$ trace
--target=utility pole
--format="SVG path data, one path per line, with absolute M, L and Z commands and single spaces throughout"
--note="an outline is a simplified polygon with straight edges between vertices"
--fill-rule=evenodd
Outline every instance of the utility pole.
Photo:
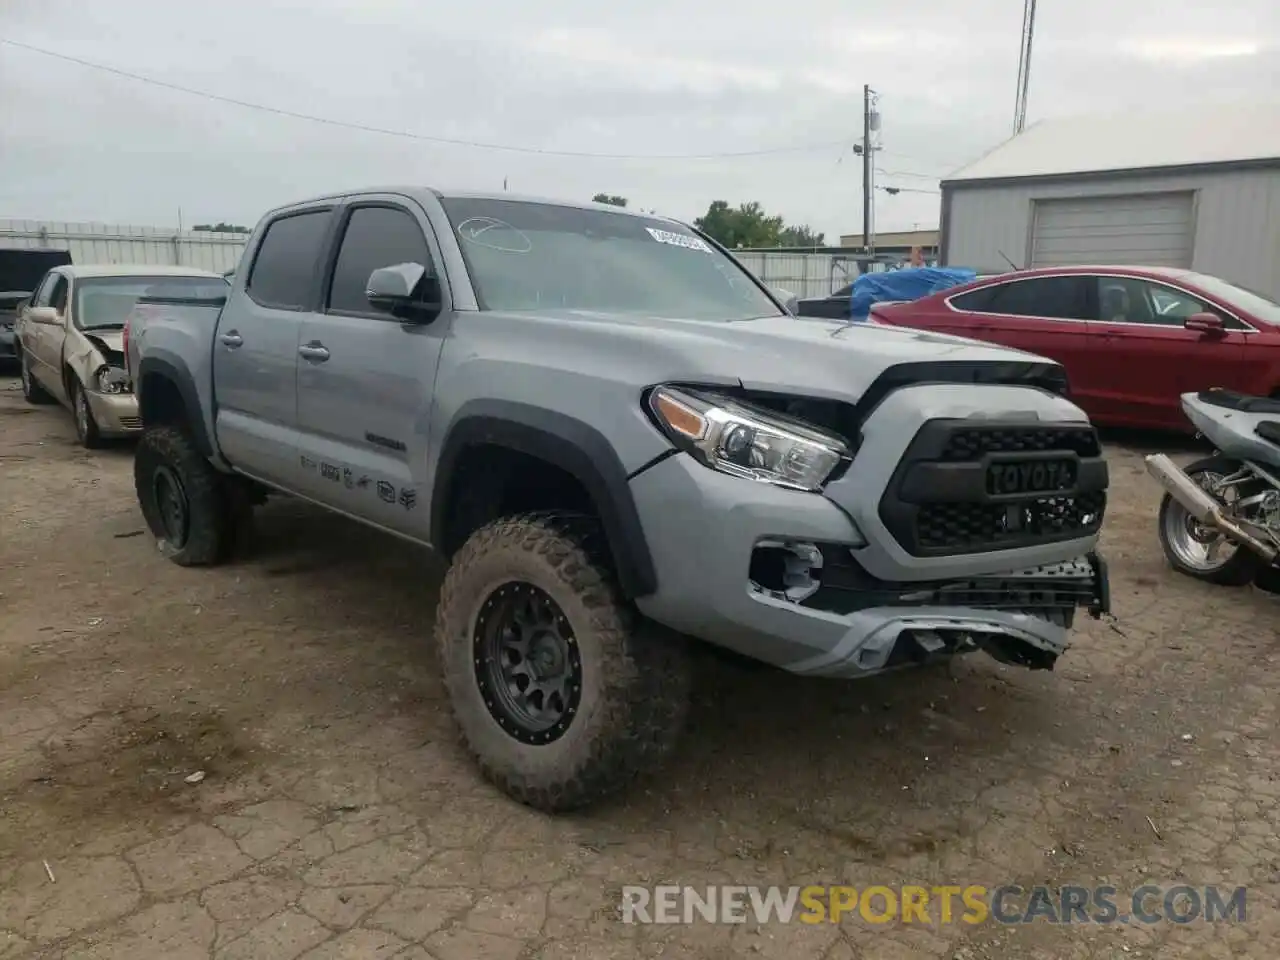
M 872 190 L 871 177 L 873 164 L 871 146 L 871 89 L 869 85 L 864 85 L 864 98 L 862 154 L 863 172 L 863 243 L 864 253 L 870 254 L 871 215 L 872 207 Z
M 1014 136 L 1022 133 L 1025 127 L 1030 76 L 1031 57 L 1033 42 L 1036 0 L 1024 0 L 1024 11 L 1014 120 Z

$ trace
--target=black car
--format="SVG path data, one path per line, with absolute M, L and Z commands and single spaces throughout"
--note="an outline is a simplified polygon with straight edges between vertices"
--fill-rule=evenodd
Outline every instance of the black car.
M 37 248 L 16 249 L 0 249 L 0 363 L 16 359 L 14 324 L 21 307 L 30 297 L 44 274 L 54 267 L 73 263 L 69 251 Z

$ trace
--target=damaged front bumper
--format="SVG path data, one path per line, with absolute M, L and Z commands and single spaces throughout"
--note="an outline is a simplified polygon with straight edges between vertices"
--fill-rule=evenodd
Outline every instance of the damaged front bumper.
M 876 577 L 860 561 L 869 544 L 847 513 L 826 498 L 761 484 L 743 488 L 741 480 L 713 472 L 678 454 L 635 476 L 631 485 L 660 578 L 657 592 L 636 599 L 642 613 L 673 629 L 798 674 L 849 678 L 866 676 L 968 651 L 984 650 L 1001 660 L 1039 669 L 1051 668 L 1067 646 L 1076 611 L 1083 609 L 1100 618 L 1110 607 L 1106 564 L 1095 551 L 1095 539 L 1058 546 L 1064 559 L 1009 572 L 1000 565 L 1018 562 L 1022 557 L 989 553 L 952 559 L 948 573 L 893 583 Z

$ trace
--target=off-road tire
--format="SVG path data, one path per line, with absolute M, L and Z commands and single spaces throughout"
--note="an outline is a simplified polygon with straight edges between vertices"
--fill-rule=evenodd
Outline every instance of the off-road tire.
M 435 631 L 443 673 L 463 742 L 485 778 L 516 800 L 549 813 L 584 807 L 622 790 L 642 774 L 656 770 L 675 745 L 686 719 L 690 697 L 691 671 L 685 640 L 641 619 L 618 591 L 597 520 L 580 515 L 551 512 L 521 515 L 497 520 L 475 531 L 456 554 L 441 587 Z M 478 613 L 496 589 L 513 582 L 529 583 L 543 591 L 558 605 L 573 629 L 582 666 L 581 699 L 566 731 L 552 743 L 529 745 L 504 731 L 488 707 L 477 675 L 474 634 Z
M 134 465 L 135 489 L 144 518 L 162 553 L 179 566 L 205 566 L 225 562 L 240 535 L 239 526 L 243 518 L 232 494 L 229 478 L 217 471 L 199 451 L 189 436 L 179 428 L 171 426 L 155 426 L 145 430 L 136 447 Z M 184 542 L 175 545 L 167 536 L 155 494 L 155 475 L 163 467 L 176 474 L 184 490 L 187 507 L 187 534 Z
M 40 385 L 31 372 L 25 351 L 19 351 L 20 372 L 23 396 L 28 403 L 35 405 L 46 405 L 54 402 L 54 398 Z
M 1263 561 L 1246 547 L 1239 547 L 1234 555 L 1221 567 L 1211 572 L 1199 571 L 1185 564 L 1167 542 L 1165 533 L 1166 515 L 1177 504 L 1167 492 L 1162 499 L 1158 519 L 1159 539 L 1167 560 L 1175 571 L 1201 581 L 1226 586 L 1241 586 L 1253 583 Z M 1193 477 L 1198 473 L 1212 472 L 1222 475 L 1230 475 L 1239 469 L 1239 462 L 1223 456 L 1212 456 L 1195 462 L 1184 468 L 1184 472 Z
M 104 444 L 99 427 L 88 404 L 85 388 L 77 379 L 69 378 L 68 390 L 78 443 L 84 448 L 90 450 L 100 449 Z M 81 405 L 83 405 L 83 426 L 81 418 Z

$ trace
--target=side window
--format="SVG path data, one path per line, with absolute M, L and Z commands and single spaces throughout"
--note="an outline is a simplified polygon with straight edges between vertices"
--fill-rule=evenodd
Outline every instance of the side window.
M 1155 322 L 1165 325 L 1181 326 L 1188 317 L 1198 313 L 1211 313 L 1221 317 L 1227 329 L 1243 329 L 1243 325 L 1214 307 L 1194 296 L 1158 283 L 1148 281 L 1143 283 L 1148 293 Z
M 256 253 L 246 287 L 251 299 L 264 306 L 285 309 L 302 309 L 309 305 L 312 287 L 325 242 L 331 211 L 327 209 L 283 216 L 269 225 Z
M 48 305 L 53 307 L 60 314 L 65 313 L 69 286 L 67 278 L 63 275 L 59 274 L 53 284 L 51 291 Z
M 999 285 L 992 285 L 952 297 L 950 303 L 956 310 L 976 312 L 986 312 L 996 293 L 1003 288 Z
M 33 307 L 49 306 L 52 293 L 55 285 L 56 275 L 51 272 L 45 274 L 32 297 L 29 305 Z
M 1168 322 L 1172 325 L 1180 325 L 1182 321 L 1171 322 L 1160 319 L 1148 285 L 1144 281 L 1134 278 L 1102 276 L 1097 279 L 1098 319 L 1106 323 L 1122 323 L 1147 324 Z
M 378 268 L 411 262 L 423 264 L 429 275 L 433 274 L 431 257 L 425 237 L 416 220 L 404 210 L 387 207 L 357 207 L 350 214 L 334 269 L 327 300 L 327 309 L 336 312 L 371 313 L 372 309 L 366 296 L 367 283 L 371 273 Z
M 986 312 L 1002 315 L 1057 319 L 1087 319 L 1087 277 L 1071 275 L 1055 277 L 1036 277 L 1010 282 L 1000 286 L 986 307 Z

